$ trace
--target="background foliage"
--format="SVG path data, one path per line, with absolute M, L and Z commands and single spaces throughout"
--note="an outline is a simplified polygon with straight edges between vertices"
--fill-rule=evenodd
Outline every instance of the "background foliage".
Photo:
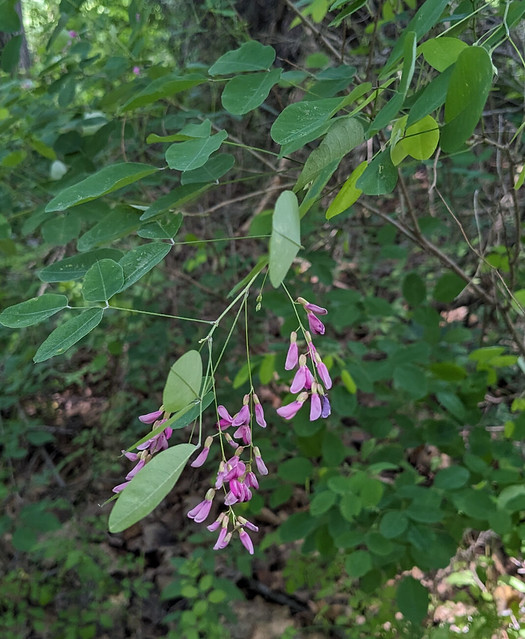
M 0 600 L 3 637 L 52 637 L 147 636 L 224 637 L 251 632 L 241 600 L 262 597 L 293 612 L 274 636 L 447 637 L 461 631 L 474 636 L 523 636 L 522 614 L 525 489 L 523 482 L 525 273 L 521 264 L 523 193 L 524 2 L 284 1 L 268 12 L 262 4 L 224 1 L 151 3 L 139 0 L 108 6 L 100 2 L 22 3 L 31 63 L 24 68 L 24 39 L 14 1 L 0 3 L 3 38 L 0 93 L 0 233 L 3 393 L 1 398 L 2 596 Z M 146 434 L 135 415 L 157 408 L 172 360 L 195 348 L 210 329 L 205 324 L 162 318 L 161 314 L 215 320 L 231 302 L 228 295 L 257 264 L 262 273 L 252 288 L 247 307 L 251 356 L 246 363 L 243 328 L 230 329 L 228 314 L 214 335 L 218 349 L 229 342 L 215 381 L 221 404 L 236 405 L 254 378 L 269 424 L 257 441 L 271 472 L 242 513 L 261 527 L 254 560 L 234 545 L 219 555 L 210 550 L 210 535 L 189 524 L 185 514 L 211 483 L 206 469 L 184 471 L 175 489 L 152 515 L 120 535 L 109 535 L 103 503 L 123 473 L 118 451 Z M 312 422 L 305 413 L 286 423 L 271 410 L 288 401 L 284 359 L 296 318 L 281 284 L 284 277 L 288 290 L 329 308 L 322 351 L 333 379 L 331 418 Z

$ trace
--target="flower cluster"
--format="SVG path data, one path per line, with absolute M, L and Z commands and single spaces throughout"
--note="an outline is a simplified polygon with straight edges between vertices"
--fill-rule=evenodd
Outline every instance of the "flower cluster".
M 215 437 L 224 438 L 229 445 L 235 449 L 235 453 L 227 460 L 221 440 L 222 459 L 219 464 L 214 487 L 207 491 L 204 499 L 186 514 L 197 523 L 203 523 L 209 515 L 216 492 L 222 490 L 224 494 L 224 505 L 228 508 L 219 514 L 218 518 L 206 528 L 212 532 L 221 528 L 213 550 L 224 549 L 231 540 L 233 532 L 238 532 L 240 541 L 251 555 L 254 551 L 253 543 L 245 529 L 257 532 L 259 528 L 241 516 L 236 515 L 232 507 L 235 504 L 249 501 L 252 497 L 252 491 L 259 488 L 258 478 L 252 468 L 253 462 L 260 476 L 268 474 L 268 470 L 262 458 L 259 448 L 253 445 L 252 436 L 252 407 L 256 423 L 263 428 L 267 427 L 262 406 L 256 394 L 252 392 L 244 396 L 242 407 L 233 417 L 222 404 L 217 407 L 219 419 L 216 425 L 218 433 L 212 437 L 207 437 L 202 450 L 190 466 L 199 467 L 205 463 Z M 233 436 L 226 432 L 230 428 L 234 428 Z M 228 531 L 231 523 L 232 530 Z M 243 460 L 243 454 L 247 453 Z
M 325 331 L 325 326 L 317 316 L 327 314 L 327 310 L 315 304 L 310 303 L 300 296 L 297 301 L 306 311 L 310 331 L 303 330 L 306 343 L 306 353 L 299 355 L 299 350 L 297 342 L 297 331 L 291 331 L 290 342 L 285 364 L 285 370 L 292 370 L 298 367 L 290 387 L 290 393 L 299 393 L 293 402 L 278 409 L 277 414 L 286 419 L 292 419 L 310 397 L 310 421 L 314 421 L 321 417 L 325 418 L 329 416 L 331 411 L 329 400 L 326 393 L 333 385 L 327 368 L 312 341 L 312 335 L 323 335 Z M 308 365 L 309 361 L 312 367 L 311 371 Z
M 125 477 L 126 481 L 116 486 L 112 490 L 116 493 L 120 493 L 129 483 L 132 479 L 151 459 L 154 454 L 159 452 L 168 448 L 168 443 L 173 431 L 170 427 L 166 428 L 153 437 L 142 443 L 137 446 L 138 453 L 121 451 L 129 460 L 137 463 Z M 154 430 L 163 424 L 169 417 L 169 413 L 166 413 L 162 407 L 158 410 L 138 417 L 141 422 L 152 426 L 152 430 Z

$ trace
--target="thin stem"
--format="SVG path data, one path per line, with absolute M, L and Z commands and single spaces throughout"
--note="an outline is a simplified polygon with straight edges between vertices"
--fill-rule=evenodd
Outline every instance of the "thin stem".
M 132 309 L 115 306 L 108 304 L 106 308 L 132 313 L 148 315 L 152 316 L 178 320 L 209 324 L 214 324 L 214 321 L 210 320 L 205 320 L 197 318 L 192 318 L 161 313 L 147 311 L 136 309 Z M 85 310 L 85 308 L 79 307 L 68 307 L 74 310 Z

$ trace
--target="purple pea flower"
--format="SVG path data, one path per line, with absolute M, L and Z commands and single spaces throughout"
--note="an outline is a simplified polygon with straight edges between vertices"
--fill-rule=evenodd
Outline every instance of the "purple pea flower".
M 192 519 L 197 523 L 202 523 L 208 516 L 211 509 L 212 502 L 215 494 L 215 489 L 209 489 L 205 495 L 205 499 L 187 513 L 187 516 Z
M 146 463 L 147 459 L 140 459 L 137 464 L 133 468 L 126 476 L 125 479 L 130 482 L 132 478 L 143 468 Z
M 320 335 L 324 335 L 325 331 L 325 326 L 314 313 L 308 311 L 307 315 L 310 331 L 314 334 Z
M 304 306 L 307 311 L 319 314 L 320 315 L 326 315 L 328 312 L 326 308 L 324 308 L 312 303 L 306 303 Z
M 286 419 L 292 419 L 297 413 L 303 405 L 308 397 L 308 393 L 304 392 L 298 396 L 296 400 L 287 405 L 280 407 L 276 412 L 282 417 Z
M 231 426 L 233 421 L 233 417 L 229 413 L 223 405 L 220 405 L 216 408 L 220 418 L 218 425 L 221 431 L 226 429 Z
M 327 368 L 325 364 L 322 362 L 321 358 L 318 353 L 316 353 L 315 360 L 316 367 L 320 377 L 321 378 L 326 389 L 329 390 L 332 386 L 332 381 Z
M 309 369 L 306 364 L 306 355 L 301 355 L 299 359 L 299 368 L 296 373 L 290 387 L 290 393 L 296 393 L 305 388 L 308 390 L 310 389 L 314 379 Z
M 313 387 L 312 390 L 311 400 L 310 417 L 310 421 L 314 421 L 318 419 L 322 414 L 322 410 L 321 399 L 317 391 L 317 387 Z
M 263 460 L 261 455 L 260 450 L 256 445 L 253 449 L 253 451 L 255 458 L 255 462 L 258 470 L 261 475 L 266 475 L 268 474 L 268 470 Z
M 141 70 L 139 66 L 134 66 L 133 69 L 133 74 L 138 76 L 139 75 L 140 75 Z
M 251 442 L 251 430 L 249 425 L 243 424 L 233 433 L 233 437 L 242 439 L 242 440 L 245 445 L 249 445 Z
M 208 456 L 211 445 L 213 441 L 213 437 L 207 437 L 203 449 L 196 459 L 191 463 L 191 467 L 197 468 L 202 466 L 205 462 Z
M 267 425 L 264 414 L 264 411 L 257 395 L 253 392 L 253 399 L 255 407 L 255 417 L 257 424 L 264 429 Z
M 239 533 L 240 540 L 244 547 L 248 550 L 249 554 L 253 555 L 254 553 L 254 547 L 252 541 L 249 536 L 247 532 L 242 528 L 240 528 Z
M 228 523 L 226 519 L 225 522 L 223 521 L 219 535 L 215 544 L 212 549 L 216 550 L 223 549 L 227 544 L 229 540 L 225 542 L 228 532 L 227 525 Z
M 159 409 L 159 410 L 143 415 L 139 416 L 139 420 L 143 423 L 147 424 L 151 424 L 153 423 L 160 418 L 163 414 L 163 409 Z
M 221 513 L 213 523 L 207 526 L 207 529 L 211 532 L 212 532 L 219 528 L 223 522 L 224 518 L 226 517 L 226 513 Z
M 232 426 L 237 427 L 243 425 L 247 425 L 250 420 L 250 410 L 248 405 L 249 399 L 249 395 L 245 395 L 243 402 L 243 406 L 239 412 L 235 415 L 232 421 Z
M 256 475 L 251 471 L 249 471 L 246 475 L 245 483 L 248 488 L 253 488 L 257 489 L 259 488 L 259 484 Z
M 292 370 L 297 365 L 298 361 L 298 356 L 297 333 L 293 330 L 290 336 L 290 345 L 287 354 L 285 365 L 285 370 Z
M 322 406 L 321 418 L 327 418 L 331 413 L 331 408 L 330 403 L 327 396 L 322 394 L 321 398 Z
M 119 494 L 130 482 L 128 481 L 125 482 L 120 484 L 116 486 L 112 489 L 112 492 Z
M 245 527 L 255 532 L 258 532 L 259 528 L 258 527 L 241 516 L 239 516 L 238 519 L 239 525 L 240 523 L 242 527 Z

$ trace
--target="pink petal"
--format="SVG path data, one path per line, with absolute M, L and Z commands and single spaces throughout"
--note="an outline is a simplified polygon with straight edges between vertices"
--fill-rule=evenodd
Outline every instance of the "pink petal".
M 116 486 L 112 489 L 112 492 L 117 493 L 119 493 L 131 482 L 127 481 L 125 482 L 120 484 Z
M 324 335 L 325 331 L 325 327 L 323 323 L 312 313 L 308 312 L 307 316 L 309 324 L 310 329 L 312 333 L 320 335 Z
M 143 415 L 139 416 L 139 420 L 143 423 L 147 424 L 151 424 L 153 423 L 162 416 L 164 411 L 160 410 L 159 410 Z
M 311 398 L 310 421 L 314 421 L 318 419 L 321 415 L 322 410 L 320 397 L 318 393 L 313 393 Z
M 249 554 L 253 555 L 254 553 L 254 547 L 252 541 L 247 533 L 242 527 L 239 532 L 239 534 L 240 540 L 244 547 L 248 550 Z
M 213 548 L 215 550 L 221 549 L 225 546 L 222 545 L 228 533 L 227 528 L 228 527 L 222 527 L 216 542 Z
M 312 312 L 322 315 L 326 315 L 328 312 L 326 308 L 324 308 L 312 303 L 308 303 L 304 306 L 306 310 Z
M 282 417 L 286 419 L 292 419 L 297 413 L 300 409 L 302 407 L 303 403 L 296 400 L 290 404 L 280 407 L 276 412 Z
M 297 365 L 298 361 L 298 346 L 296 342 L 291 342 L 288 350 L 285 365 L 285 370 L 292 370 Z
M 217 407 L 217 411 L 219 415 L 223 420 L 228 421 L 231 425 L 231 423 L 233 419 L 230 415 L 227 410 L 222 404 Z
M 190 465 L 190 466 L 195 468 L 200 467 L 204 464 L 206 460 L 209 453 L 209 447 L 204 447 L 200 454 L 198 456 Z
M 259 404 L 255 403 L 255 415 L 256 421 L 258 425 L 264 428 L 267 426 L 264 415 L 264 411 L 261 404 Z
M 236 427 L 247 424 L 250 419 L 250 410 L 248 405 L 244 405 L 241 409 L 235 416 L 232 421 L 232 426 Z
M 322 411 L 321 416 L 324 418 L 328 417 L 331 413 L 331 408 L 330 403 L 327 396 L 322 396 Z
M 322 361 L 317 363 L 317 370 L 321 378 L 326 389 L 329 390 L 332 386 L 332 381 L 327 368 L 325 364 Z
M 295 375 L 290 388 L 290 393 L 297 393 L 305 387 L 306 381 L 306 374 L 307 366 L 300 366 Z

